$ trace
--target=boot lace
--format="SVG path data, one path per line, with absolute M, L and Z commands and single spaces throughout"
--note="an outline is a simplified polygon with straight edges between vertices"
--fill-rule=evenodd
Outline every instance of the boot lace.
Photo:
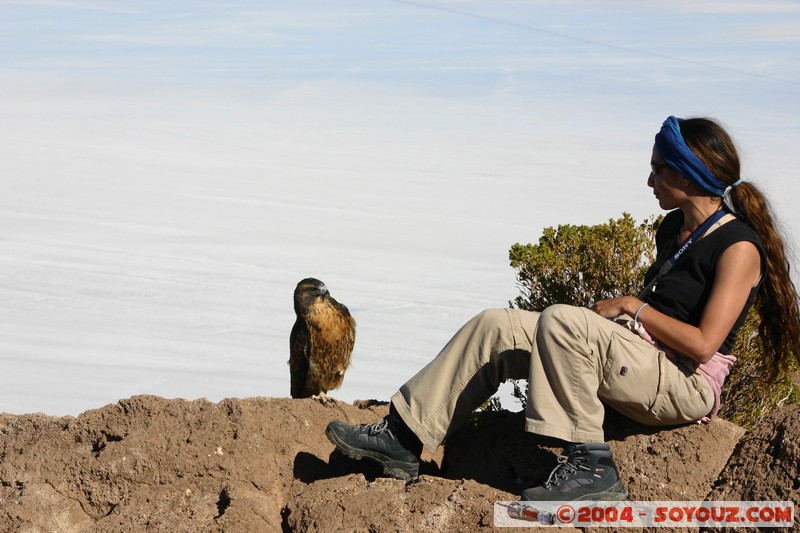
M 377 422 L 369 424 L 362 424 L 358 426 L 361 431 L 366 431 L 369 436 L 376 436 L 385 432 L 392 439 L 396 439 L 396 431 L 397 425 L 395 420 L 392 417 L 388 416 Z
M 587 471 L 591 469 L 586 465 L 586 458 L 584 452 L 573 452 L 566 455 L 559 455 L 557 465 L 551 472 L 547 480 L 543 485 L 548 489 L 552 486 L 558 486 L 560 482 L 565 481 L 575 475 L 580 470 Z

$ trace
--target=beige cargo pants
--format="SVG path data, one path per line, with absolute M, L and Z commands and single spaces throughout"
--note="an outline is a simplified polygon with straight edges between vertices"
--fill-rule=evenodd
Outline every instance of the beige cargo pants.
M 484 311 L 465 324 L 434 359 L 395 393 L 391 399 L 400 416 L 429 450 L 435 450 L 448 434 L 466 421 L 472 411 L 495 393 L 501 382 L 507 379 L 530 379 L 526 413 L 526 431 L 579 443 L 603 441 L 604 402 L 637 422 L 652 425 L 673 425 L 699 420 L 711 411 L 714 400 L 712 390 L 701 374 L 679 366 L 667 359 L 666 355 L 623 326 L 601 317 L 589 309 L 556 304 L 539 313 L 510 309 L 496 309 Z

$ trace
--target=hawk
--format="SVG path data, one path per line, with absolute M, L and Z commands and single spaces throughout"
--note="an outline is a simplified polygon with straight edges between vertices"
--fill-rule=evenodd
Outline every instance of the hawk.
M 315 397 L 324 403 L 328 398 L 326 392 L 340 386 L 350 362 L 350 358 L 355 340 L 355 322 L 346 306 L 340 303 L 331 296 L 324 283 L 314 278 L 306 278 L 298 283 L 294 292 L 294 309 L 297 317 L 290 334 L 290 352 L 291 398 Z

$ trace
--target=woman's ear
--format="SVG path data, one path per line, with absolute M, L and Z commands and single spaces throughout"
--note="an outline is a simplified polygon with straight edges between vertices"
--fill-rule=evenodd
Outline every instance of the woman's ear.
M 708 194 L 700 185 L 693 180 L 685 177 L 683 174 L 678 174 L 682 187 L 685 191 L 693 193 L 696 195 L 704 195 Z

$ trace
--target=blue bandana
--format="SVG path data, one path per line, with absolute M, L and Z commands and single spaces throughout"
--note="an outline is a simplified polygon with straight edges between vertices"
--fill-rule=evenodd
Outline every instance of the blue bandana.
M 673 168 L 702 187 L 707 191 L 717 196 L 723 196 L 729 186 L 713 174 L 708 168 L 686 144 L 679 129 L 679 125 L 682 119 L 671 116 L 664 121 L 660 131 L 655 137 L 655 145 L 667 165 Z

